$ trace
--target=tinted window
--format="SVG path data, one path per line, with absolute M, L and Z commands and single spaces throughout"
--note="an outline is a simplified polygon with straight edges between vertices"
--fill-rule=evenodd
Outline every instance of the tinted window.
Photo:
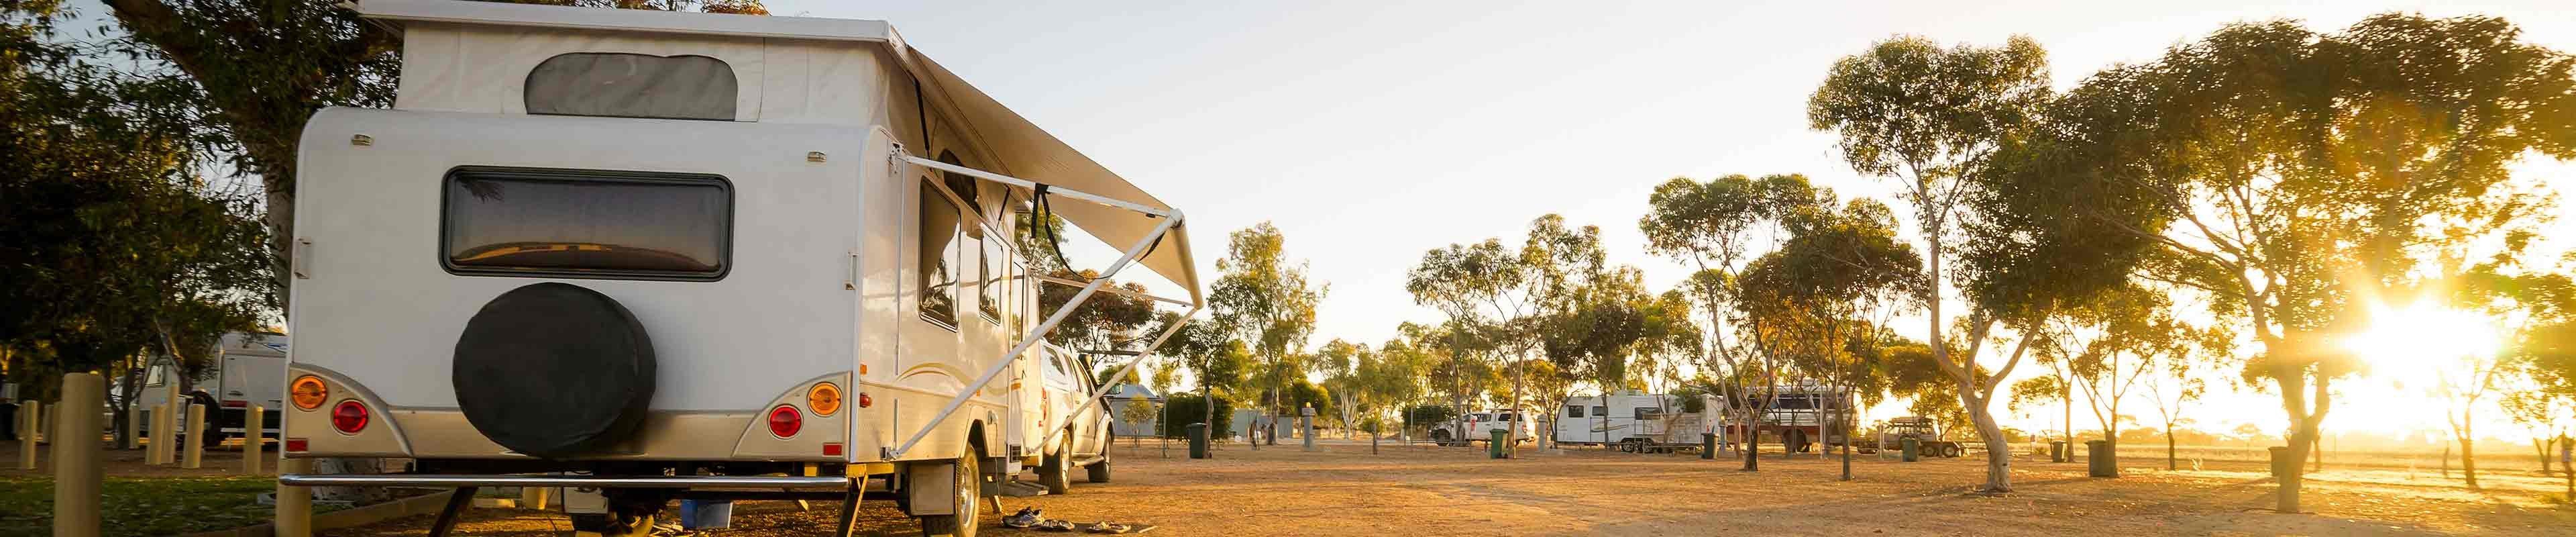
M 1607 416 L 1606 407 L 1602 406 L 1591 406 L 1591 413 L 1596 416 Z
M 1635 408 L 1633 419 L 1644 420 L 1651 419 L 1658 414 L 1657 409 L 1646 407 Z
M 443 225 L 444 257 L 452 272 L 518 275 L 715 279 L 726 272 L 731 218 L 731 193 L 722 177 L 700 174 L 467 167 L 451 171 L 446 182 Z
M 919 282 L 919 310 L 923 318 L 951 327 L 956 325 L 956 306 L 955 287 L 958 276 L 955 263 L 962 238 L 959 227 L 962 210 L 933 184 L 925 181 L 920 188 L 919 248 L 916 253 Z
M 1575 418 L 1586 417 L 1582 406 L 1578 405 L 1566 405 L 1566 417 L 1571 417 Z
M 731 67 L 718 59 L 702 56 L 658 56 L 618 53 L 573 53 L 554 56 L 536 66 L 526 78 L 523 103 L 530 114 L 546 114 L 732 121 L 736 118 L 738 81 Z

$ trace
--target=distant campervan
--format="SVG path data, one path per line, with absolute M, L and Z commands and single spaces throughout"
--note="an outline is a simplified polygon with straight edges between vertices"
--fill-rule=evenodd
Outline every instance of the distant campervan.
M 1185 290 L 1188 298 L 1149 297 L 1199 310 L 1202 300 L 1181 213 L 1041 130 L 911 47 L 884 21 L 640 11 L 452 1 L 367 0 L 356 7 L 367 20 L 403 35 L 400 83 L 392 109 L 326 108 L 302 130 L 289 310 L 295 342 L 285 368 L 283 452 L 293 458 L 396 458 L 414 461 L 409 472 L 367 475 L 295 473 L 279 478 L 286 486 L 565 487 L 591 495 L 567 501 L 576 531 L 642 535 L 670 499 L 843 499 L 843 535 L 863 493 L 893 494 L 928 533 L 974 535 L 983 498 L 1061 491 L 1071 468 L 1108 480 L 1108 424 L 1088 375 L 1047 376 L 1092 364 L 1040 339 L 1095 292 L 1140 293 L 1104 285 L 1108 276 L 1138 265 Z M 1013 230 L 1030 215 L 1061 218 L 1122 252 L 1095 280 L 1069 281 L 1034 271 Z M 1041 308 L 1041 285 L 1080 287 L 1061 307 Z M 1037 469 L 1046 488 L 1013 480 L 1024 468 Z M 453 506 L 432 533 L 450 529 Z

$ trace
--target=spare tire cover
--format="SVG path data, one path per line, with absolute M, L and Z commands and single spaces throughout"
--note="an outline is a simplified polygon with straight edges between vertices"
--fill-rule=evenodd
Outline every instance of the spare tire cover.
M 519 287 L 492 299 L 468 321 L 455 346 L 451 372 L 457 400 L 469 422 L 488 439 L 519 453 L 549 459 L 563 458 L 602 448 L 632 435 L 644 419 L 655 387 L 656 359 L 649 337 L 632 313 L 609 296 L 577 285 L 549 282 Z

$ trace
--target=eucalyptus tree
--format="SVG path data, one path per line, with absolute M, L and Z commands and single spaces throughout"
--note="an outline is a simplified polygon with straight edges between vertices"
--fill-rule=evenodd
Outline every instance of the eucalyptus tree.
M 2173 47 L 2154 63 L 2110 69 L 2090 77 L 2050 110 L 2052 128 L 2032 137 L 2049 169 L 2017 184 L 2023 208 L 2069 207 L 2079 216 L 2149 241 L 2154 255 L 2141 265 L 2149 276 L 2208 294 L 2214 312 L 2262 347 L 2245 364 L 2246 377 L 2272 383 L 2291 426 L 2288 442 L 2293 453 L 2311 451 L 2332 405 L 2333 383 L 2363 366 L 2339 341 L 2351 327 L 2364 326 L 2373 305 L 2467 260 L 2518 256 L 2541 209 L 2532 181 L 2513 178 L 2508 166 L 2527 155 L 2576 158 L 2576 88 L 2567 54 L 2526 43 L 2512 24 L 2492 17 L 2433 18 L 2385 13 L 2338 32 L 2319 34 L 2288 20 L 2232 24 L 2196 41 Z M 2302 477 L 2295 472 L 2280 480 L 2277 509 L 2297 511 Z
M 1316 306 L 1328 291 L 1329 285 L 1309 280 L 1305 261 L 1292 261 L 1286 256 L 1284 235 L 1267 221 L 1231 234 L 1226 256 L 1216 263 L 1222 275 L 1211 285 L 1210 304 L 1218 324 L 1246 343 L 1256 361 L 1247 371 L 1257 379 L 1262 421 L 1254 430 L 1265 430 L 1276 418 L 1284 389 L 1303 376 L 1304 367 L 1299 363 L 1307 339 L 1314 330 Z M 1275 433 L 1267 441 L 1276 445 Z
M 2034 40 L 2016 35 L 2000 47 L 1959 46 L 1944 48 L 1926 38 L 1902 36 L 1875 43 L 1865 52 L 1839 59 L 1807 103 L 1811 128 L 1836 132 L 1845 161 L 1863 175 L 1893 178 L 1898 184 L 1897 197 L 1911 211 L 1925 258 L 1920 301 L 1925 307 L 1932 357 L 1960 388 L 1957 394 L 1987 445 L 1988 468 L 1984 491 L 2010 491 L 2010 452 L 1989 405 L 1997 388 L 2018 363 L 2029 338 L 2019 338 L 1991 376 L 1980 375 L 1980 355 L 1986 352 L 1997 324 L 2011 322 L 2007 329 L 2030 327 L 2027 312 L 2003 311 L 1973 301 L 1956 354 L 1945 331 L 1953 321 L 1941 296 L 1949 250 L 1959 234 L 1964 201 L 1985 188 L 1985 179 L 1996 174 L 1991 158 L 2015 132 L 2024 128 L 2049 94 L 2045 54 Z
M 1202 423 L 1217 424 L 1215 413 L 1216 398 L 1221 391 L 1234 391 L 1241 383 L 1245 368 L 1250 359 L 1250 352 L 1241 341 L 1232 339 L 1229 330 L 1211 323 L 1183 323 L 1156 353 L 1171 357 L 1172 363 L 1193 373 L 1193 382 L 1201 392 Z M 1156 322 L 1162 327 L 1185 321 L 1178 312 L 1160 312 Z M 1222 434 L 1221 430 L 1210 434 Z
M 1336 401 L 1335 408 L 1346 438 L 1351 432 L 1355 418 L 1360 409 L 1360 400 L 1364 391 L 1361 369 L 1364 363 L 1373 359 L 1373 352 L 1364 344 L 1355 344 L 1336 338 L 1319 347 L 1309 365 L 1314 368 L 1314 372 L 1324 378 L 1323 386 Z
M 1469 245 L 1453 244 L 1426 252 L 1419 263 L 1407 273 L 1406 288 L 1418 304 L 1431 306 L 1443 312 L 1450 319 L 1450 356 L 1455 359 L 1452 368 L 1472 368 L 1470 361 L 1490 367 L 1498 362 L 1512 372 L 1511 408 L 1520 409 L 1525 381 L 1520 356 L 1536 342 L 1518 329 L 1526 325 L 1536 301 L 1534 278 L 1540 267 L 1532 266 L 1522 255 L 1496 238 Z
M 1783 216 L 1816 204 L 1816 191 L 1802 174 L 1775 174 L 1756 178 L 1735 173 L 1700 182 L 1678 176 L 1658 186 L 1648 199 L 1648 213 L 1638 221 L 1650 252 L 1689 263 L 1696 270 L 1681 286 L 1707 313 L 1706 350 L 1698 364 L 1701 370 L 1727 372 L 1716 376 L 1725 392 L 1736 394 L 1739 402 L 1756 403 L 1769 400 L 1742 397 L 1754 388 L 1740 382 L 1758 365 L 1732 325 L 1743 325 L 1739 279 L 1751 258 L 1777 248 L 1787 233 Z M 1755 405 L 1731 404 L 1737 423 L 1757 423 L 1760 410 Z M 1747 434 L 1746 446 L 1754 446 L 1755 435 Z
M 1779 219 L 1788 235 L 1778 250 L 1763 255 L 1749 264 L 1740 277 L 1742 289 L 1734 303 L 1748 323 L 1746 332 L 1767 377 L 1784 378 L 1784 372 L 1821 381 L 1846 393 L 1877 383 L 1871 378 L 1876 369 L 1865 366 L 1853 347 L 1856 339 L 1874 346 L 1878 330 L 1868 319 L 1890 304 L 1889 296 L 1914 293 L 1919 283 L 1917 269 L 1922 262 L 1910 246 L 1896 239 L 1895 220 L 1883 204 L 1860 198 L 1837 207 L 1833 193 L 1823 189 L 1802 189 L 1804 200 L 1777 205 L 1786 211 Z M 1770 382 L 1757 394 L 1747 392 L 1756 407 L 1772 398 Z M 1844 478 L 1848 479 L 1849 441 L 1845 442 Z M 1846 423 L 1835 422 L 1847 438 L 1852 432 Z M 1876 349 L 1858 349 L 1873 356 Z
M 2175 430 L 2179 425 L 2192 421 L 2186 414 L 2194 403 L 2207 394 L 2208 384 L 2206 379 L 2218 376 L 2214 367 L 2231 357 L 2236 341 L 2234 334 L 2222 327 L 2204 327 L 2190 331 L 2188 343 L 2174 347 L 2157 370 L 2144 377 L 2148 396 L 2158 412 L 2167 442 L 2168 470 L 2179 469 Z
M 2196 330 L 2171 314 L 2171 300 L 2165 291 L 2132 284 L 2107 290 L 2058 310 L 2050 319 L 2056 326 L 2050 347 L 2057 348 L 2067 363 L 2067 380 L 2084 393 L 2088 407 L 2101 427 L 2103 440 L 2117 447 L 2121 404 L 2142 379 L 2149 377 L 2160 363 L 2186 358 Z

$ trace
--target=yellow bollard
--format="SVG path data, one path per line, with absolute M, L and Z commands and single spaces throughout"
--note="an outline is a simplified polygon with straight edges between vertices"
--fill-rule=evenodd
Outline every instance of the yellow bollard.
M 545 487 L 523 487 L 521 491 L 521 503 L 520 508 L 525 509 L 544 510 L 547 506 L 552 489 Z
M 253 405 L 245 408 L 245 441 L 242 451 L 244 466 L 244 475 L 262 475 L 262 455 L 264 443 L 261 431 L 264 429 L 264 410 L 261 406 Z
M 53 536 L 58 537 L 95 537 L 100 535 L 103 482 L 100 443 L 100 415 L 86 410 L 102 407 L 105 388 L 104 379 L 95 373 L 71 373 L 64 376 L 60 408 L 78 410 L 62 412 L 55 424 L 56 432 L 51 441 L 54 457 Z
M 311 504 L 312 496 L 310 488 L 282 485 L 276 487 L 275 499 L 274 536 L 279 537 L 311 537 Z M 282 458 L 279 464 L 280 474 L 301 474 L 310 473 L 312 466 L 311 459 L 299 458 Z
M 203 440 L 209 433 L 205 414 L 207 409 L 203 404 L 188 404 L 186 432 L 189 436 L 175 447 L 184 450 L 184 457 L 181 467 L 185 469 L 202 469 Z
M 38 436 L 41 426 L 38 422 L 42 412 L 42 403 L 30 400 L 20 402 L 18 422 L 20 431 L 21 447 L 19 466 L 22 470 L 37 470 Z

